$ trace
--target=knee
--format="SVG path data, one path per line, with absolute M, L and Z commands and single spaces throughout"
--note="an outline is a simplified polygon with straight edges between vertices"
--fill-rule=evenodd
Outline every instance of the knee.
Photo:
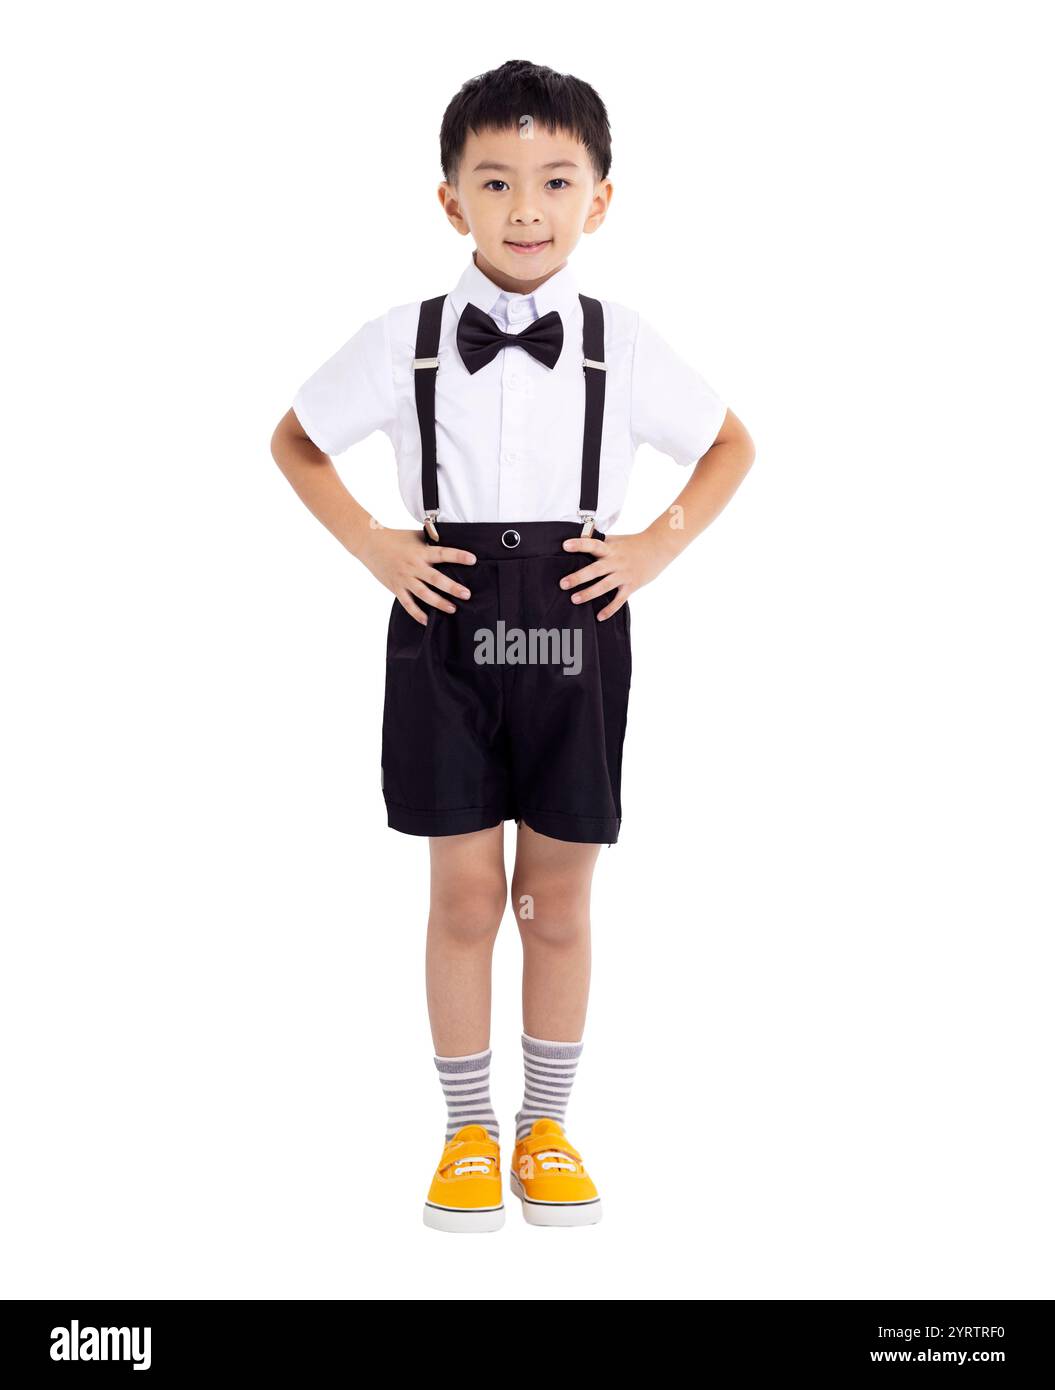
M 589 885 L 578 875 L 551 874 L 536 879 L 531 885 L 515 877 L 511 889 L 512 906 L 523 939 L 559 947 L 576 945 L 589 930 Z
M 482 944 L 496 937 L 506 906 L 506 884 L 503 874 L 476 873 L 433 887 L 430 911 L 430 930 L 442 932 L 446 938 L 467 945 Z

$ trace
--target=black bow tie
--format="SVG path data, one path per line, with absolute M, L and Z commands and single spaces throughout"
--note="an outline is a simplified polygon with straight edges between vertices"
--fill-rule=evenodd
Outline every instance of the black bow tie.
M 522 347 L 551 370 L 560 356 L 563 342 L 563 326 L 559 313 L 555 310 L 549 311 L 519 333 L 508 333 L 499 329 L 493 319 L 470 302 L 466 306 L 458 321 L 456 340 L 460 355 L 468 371 L 474 373 L 491 361 L 503 347 L 511 345 Z

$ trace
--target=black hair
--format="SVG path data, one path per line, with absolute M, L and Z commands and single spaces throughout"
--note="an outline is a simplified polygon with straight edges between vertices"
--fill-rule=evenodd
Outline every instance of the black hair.
M 509 60 L 499 67 L 467 80 L 449 103 L 442 120 L 440 136 L 440 157 L 445 181 L 455 183 L 468 134 L 490 129 L 518 128 L 524 116 L 529 114 L 536 124 L 549 129 L 566 131 L 579 139 L 588 149 L 598 180 L 607 178 L 611 163 L 611 136 L 606 107 L 597 92 L 585 81 L 524 60 Z

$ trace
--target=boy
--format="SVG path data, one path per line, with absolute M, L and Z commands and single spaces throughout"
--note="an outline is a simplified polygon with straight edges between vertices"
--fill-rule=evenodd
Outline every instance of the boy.
M 272 440 L 272 454 L 301 499 L 394 596 L 389 625 L 382 741 L 382 785 L 390 827 L 430 839 L 431 889 L 426 952 L 427 996 L 437 1069 L 448 1108 L 446 1142 L 425 1203 L 425 1224 L 446 1231 L 495 1230 L 504 1221 L 498 1125 L 489 1097 L 490 956 L 507 900 L 502 827 L 512 817 L 518 825 L 511 891 L 523 942 L 524 1098 L 518 1111 L 510 1183 L 532 1225 L 581 1225 L 600 1218 L 599 1192 L 564 1129 L 566 1107 L 582 1046 L 590 967 L 589 889 L 600 845 L 616 842 L 621 822 L 620 774 L 631 667 L 628 595 L 657 576 L 723 509 L 752 463 L 755 449 L 744 427 L 698 374 L 634 310 L 578 293 L 568 260 L 580 237 L 601 227 L 612 195 L 608 115 L 597 93 L 580 79 L 515 60 L 464 84 L 442 120 L 440 202 L 452 227 L 476 243 L 471 261 L 449 294 L 397 306 L 367 324 L 301 386 Z M 380 427 L 396 451 L 401 494 L 422 530 L 380 528 L 345 490 L 329 459 Z M 673 506 L 640 534 L 608 535 L 622 505 L 635 450 L 646 441 L 695 471 Z

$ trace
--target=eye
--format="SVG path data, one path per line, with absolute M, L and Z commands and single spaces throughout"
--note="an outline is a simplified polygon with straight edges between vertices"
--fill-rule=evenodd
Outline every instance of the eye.
M 490 188 L 494 184 L 503 184 L 505 181 L 498 179 L 494 179 L 487 181 L 484 186 L 486 188 Z
M 550 183 L 561 183 L 567 186 L 570 186 L 570 182 L 566 179 L 560 177 L 556 177 L 548 182 Z

